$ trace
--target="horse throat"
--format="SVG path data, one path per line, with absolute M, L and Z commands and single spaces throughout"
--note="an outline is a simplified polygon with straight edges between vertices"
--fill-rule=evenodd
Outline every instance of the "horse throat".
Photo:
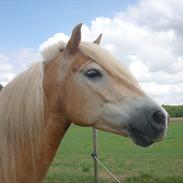
M 46 125 L 44 131 L 44 138 L 43 136 L 44 141 L 41 147 L 40 158 L 38 162 L 38 167 L 40 174 L 41 175 L 39 175 L 41 179 L 46 175 L 49 168 L 51 164 L 59 146 L 59 145 L 71 123 L 66 120 L 61 113 L 50 113 L 47 120 L 46 121 Z

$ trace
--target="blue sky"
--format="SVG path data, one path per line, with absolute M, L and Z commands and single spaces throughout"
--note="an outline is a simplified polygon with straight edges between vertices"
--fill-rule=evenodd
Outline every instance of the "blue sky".
M 0 52 L 11 52 L 17 49 L 26 47 L 31 48 L 37 48 L 39 45 L 41 43 L 51 36 L 57 32 L 63 32 L 69 34 L 75 24 L 82 22 L 85 24 L 90 25 L 92 20 L 96 18 L 101 16 L 112 17 L 117 13 L 136 3 L 136 0 L 91 0 L 69 0 L 67 1 L 59 0 L 2 0 L 0 2 L 0 22 L 1 26 L 0 33 Z

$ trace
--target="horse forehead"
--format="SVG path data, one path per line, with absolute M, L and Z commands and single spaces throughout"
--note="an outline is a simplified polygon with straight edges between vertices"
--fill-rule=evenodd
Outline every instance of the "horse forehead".
M 87 42 L 83 42 L 80 44 L 80 48 L 83 53 L 100 65 L 105 69 L 110 70 L 116 70 L 128 73 L 129 74 L 130 74 L 125 67 L 121 66 L 123 65 L 119 63 L 119 62 L 110 52 L 99 46 L 95 44 Z
M 72 63 L 72 69 L 73 71 L 77 71 L 85 64 L 90 60 L 90 59 L 91 58 L 86 55 L 80 52 L 76 55 L 75 61 Z
M 80 47 L 81 51 L 85 54 L 90 58 L 96 61 L 96 63 L 100 65 L 102 67 L 110 74 L 118 78 L 119 80 L 122 76 L 124 79 L 124 77 L 126 78 L 134 84 L 139 86 L 138 82 L 137 81 L 133 76 L 128 70 L 128 69 L 123 66 L 111 53 L 99 46 L 95 44 L 87 42 L 82 42 L 80 45 Z

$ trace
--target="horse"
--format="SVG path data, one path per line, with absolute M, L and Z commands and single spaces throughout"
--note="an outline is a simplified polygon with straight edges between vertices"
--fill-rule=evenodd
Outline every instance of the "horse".
M 155 103 L 141 88 L 138 82 L 128 70 L 108 51 L 99 46 L 101 39 L 101 35 L 93 42 L 81 42 L 81 28 L 82 24 L 77 24 L 73 30 L 69 40 L 63 47 L 58 44 L 53 45 L 43 51 L 43 61 L 34 64 L 29 68 L 18 75 L 3 88 L 0 93 L 0 183 L 41 183 L 46 175 L 60 143 L 69 127 L 73 123 L 80 126 L 88 126 L 120 135 L 130 137 L 134 143 L 140 146 L 145 147 L 163 139 L 166 134 L 168 123 L 167 118 L 167 114 L 162 107 Z

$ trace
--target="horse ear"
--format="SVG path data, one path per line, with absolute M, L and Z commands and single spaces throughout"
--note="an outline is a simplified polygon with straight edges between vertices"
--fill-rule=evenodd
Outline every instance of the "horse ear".
M 77 25 L 76 25 L 73 30 L 72 33 L 71 37 L 67 45 L 67 47 L 66 47 L 70 54 L 75 54 L 78 50 L 81 39 L 81 28 L 82 24 L 81 23 Z
M 101 33 L 94 42 L 93 40 L 93 44 L 94 43 L 99 45 L 101 41 L 102 35 Z

